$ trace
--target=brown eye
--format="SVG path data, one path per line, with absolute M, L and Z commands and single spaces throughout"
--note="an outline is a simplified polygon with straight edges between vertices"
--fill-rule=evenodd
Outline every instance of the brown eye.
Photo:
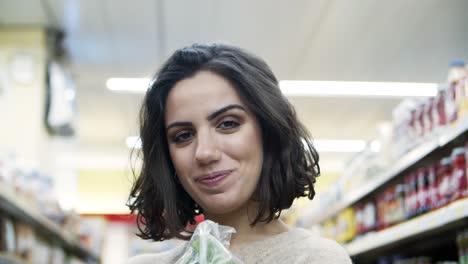
M 218 125 L 218 128 L 225 130 L 226 129 L 230 129 L 238 127 L 240 125 L 239 122 L 237 122 L 233 120 L 226 120 L 222 122 Z
M 193 136 L 193 132 L 189 131 L 183 131 L 178 133 L 173 137 L 172 141 L 175 143 L 181 143 L 190 140 Z

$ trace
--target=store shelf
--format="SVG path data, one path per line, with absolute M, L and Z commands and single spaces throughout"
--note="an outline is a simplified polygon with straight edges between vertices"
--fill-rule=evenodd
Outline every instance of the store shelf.
M 18 259 L 7 255 L 1 254 L 0 255 L 0 264 L 25 264 L 25 263 Z
M 334 216 L 347 207 L 355 203 L 376 189 L 397 176 L 407 169 L 433 152 L 437 149 L 446 145 L 468 131 L 468 118 L 461 120 L 456 125 L 447 129 L 441 135 L 428 140 L 406 154 L 393 166 L 381 174 L 375 177 L 376 180 L 371 182 L 352 192 L 344 196 L 340 201 L 331 207 L 331 209 L 319 216 L 315 222 L 316 223 L 320 223 Z
M 12 191 L 4 186 L 0 186 L 0 210 L 8 213 L 13 217 L 31 225 L 41 234 L 51 240 L 56 241 L 69 253 L 87 262 L 98 262 L 98 257 L 80 244 L 79 243 L 70 232 L 66 232 L 62 230 L 54 223 L 48 219 L 39 212 L 20 199 L 18 199 Z
M 463 200 L 457 201 L 447 206 L 412 219 L 378 232 L 370 233 L 345 245 L 345 248 L 351 256 L 357 255 L 370 252 L 376 250 L 385 246 L 389 246 L 405 239 L 413 238 L 425 233 L 436 231 L 441 228 L 445 228 L 449 225 L 460 221 L 464 221 L 465 225 L 468 223 L 468 197 Z

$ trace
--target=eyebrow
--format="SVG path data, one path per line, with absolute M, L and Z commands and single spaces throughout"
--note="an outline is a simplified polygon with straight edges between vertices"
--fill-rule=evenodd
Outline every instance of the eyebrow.
M 245 111 L 246 111 L 244 107 L 240 105 L 236 104 L 230 104 L 218 110 L 217 110 L 211 114 L 207 117 L 207 120 L 210 121 L 214 119 L 225 112 L 226 112 L 232 109 L 239 109 Z
M 217 110 L 209 115 L 208 115 L 206 119 L 209 121 L 210 121 L 214 119 L 224 113 L 232 109 L 238 109 L 242 110 L 246 112 L 245 108 L 243 106 L 236 104 L 231 104 Z M 166 130 L 168 130 L 173 127 L 182 126 L 191 126 L 194 124 L 191 122 L 174 122 L 167 126 Z

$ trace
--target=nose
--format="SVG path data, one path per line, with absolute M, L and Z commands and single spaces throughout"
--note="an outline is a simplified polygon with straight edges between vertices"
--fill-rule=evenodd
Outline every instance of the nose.
M 199 131 L 197 134 L 197 145 L 195 153 L 195 160 L 201 165 L 207 165 L 217 161 L 220 159 L 221 154 L 218 148 L 215 137 L 210 134 L 211 133 Z

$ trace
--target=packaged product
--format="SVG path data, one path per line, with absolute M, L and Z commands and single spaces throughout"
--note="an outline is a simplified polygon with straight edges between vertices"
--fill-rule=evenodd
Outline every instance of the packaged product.
M 375 229 L 377 225 L 377 213 L 375 203 L 373 200 L 369 200 L 371 201 L 366 202 L 363 209 L 363 219 L 364 231 L 367 232 L 371 231 Z
M 53 247 L 51 250 L 51 258 L 50 263 L 53 264 L 60 264 L 65 263 L 65 253 L 63 249 L 64 248 L 58 247 Z
M 452 169 L 453 171 L 452 165 L 452 161 L 450 157 L 444 157 L 440 162 L 440 164 L 438 172 L 438 181 L 439 179 L 438 185 L 439 201 L 437 207 L 438 208 L 444 206 L 450 202 L 451 196 L 451 189 Z
M 465 88 L 465 84 L 468 73 L 467 69 L 465 67 L 465 62 L 462 60 L 455 60 L 451 62 L 447 79 L 449 86 L 454 93 L 455 103 L 456 101 L 456 106 L 459 115 L 465 115 L 468 106 Z
M 395 190 L 395 201 L 394 216 L 394 220 L 395 222 L 399 222 L 404 220 L 406 216 L 405 206 L 405 202 L 404 198 L 405 194 L 405 188 L 404 184 L 401 183 L 396 185 Z
M 394 221 L 393 218 L 393 213 L 394 207 L 393 209 L 394 204 L 393 203 L 394 191 L 392 187 L 390 187 L 386 189 L 384 193 L 384 203 L 386 208 L 384 216 L 384 221 L 386 226 L 388 226 L 392 225 Z
M 440 86 L 434 102 L 435 104 L 435 110 L 437 110 L 433 112 L 434 128 L 436 133 L 440 133 L 443 128 L 447 123 L 446 102 L 446 92 L 443 86 Z
M 438 182 L 437 175 L 438 167 L 437 163 L 433 163 L 435 164 L 430 165 L 428 169 L 428 178 L 429 190 L 428 197 L 430 208 L 430 210 L 433 210 L 437 208 L 437 204 L 440 199 L 438 191 Z
M 205 220 L 197 226 L 191 239 L 188 243 L 183 254 L 175 264 L 213 264 L 217 263 L 222 264 L 234 264 L 243 263 L 228 250 L 230 243 L 231 235 L 236 232 L 233 227 L 223 226 L 209 220 Z
M 417 215 L 417 211 L 419 207 L 418 201 L 417 188 L 417 174 L 415 173 L 411 173 L 410 175 L 405 178 L 405 203 L 406 219 L 411 218 L 416 215 Z
M 34 231 L 32 227 L 22 223 L 18 222 L 15 224 L 16 236 L 16 241 L 17 243 L 16 248 L 16 252 L 19 257 L 24 260 L 29 262 L 33 262 L 33 250 L 36 245 L 36 236 Z
M 363 213 L 363 206 L 362 204 L 358 204 L 354 206 L 355 216 L 356 231 L 356 235 L 358 236 L 365 233 L 366 231 L 364 226 Z
M 0 220 L 0 251 L 12 255 L 15 253 L 16 249 L 16 235 L 13 223 L 10 218 L 3 218 L 1 219 Z
M 466 170 L 467 166 L 466 157 L 466 149 L 463 147 L 458 147 L 453 150 L 451 156 L 453 163 L 452 165 L 453 169 L 450 188 L 452 195 L 450 201 L 453 201 L 465 197 L 467 188 L 467 179 Z
M 418 208 L 416 209 L 419 215 L 420 214 L 429 211 L 430 207 L 430 202 L 428 198 L 429 196 L 429 181 L 427 171 L 425 168 L 419 168 L 417 172 L 417 192 Z
M 355 210 L 351 207 L 349 207 L 345 209 L 338 215 L 337 220 L 338 234 L 337 241 L 340 242 L 345 242 L 349 241 L 355 237 L 356 235 Z
M 448 124 L 453 123 L 457 120 L 458 116 L 458 108 L 456 94 L 455 85 L 453 84 L 447 84 L 449 85 L 444 85 L 443 88 L 445 91 L 445 109 L 446 113 L 447 121 Z
M 336 218 L 334 217 L 327 220 L 323 223 L 322 234 L 325 237 L 336 240 L 338 235 L 337 234 L 337 229 Z
M 424 125 L 425 130 L 424 134 L 427 135 L 432 135 L 432 134 L 434 130 L 434 116 L 435 98 L 430 97 L 430 98 L 427 99 L 424 104 L 424 116 L 423 116 L 425 127 Z
M 387 209 L 384 201 L 385 199 L 385 195 L 381 193 L 379 194 L 378 194 L 376 198 L 377 212 L 377 227 L 376 225 L 377 230 L 381 230 L 385 228 L 386 227 L 385 218 L 386 213 Z
M 35 264 L 50 264 L 52 253 L 52 249 L 48 244 L 47 242 L 41 239 L 37 239 L 36 243 L 32 249 L 32 253 L 31 254 Z

